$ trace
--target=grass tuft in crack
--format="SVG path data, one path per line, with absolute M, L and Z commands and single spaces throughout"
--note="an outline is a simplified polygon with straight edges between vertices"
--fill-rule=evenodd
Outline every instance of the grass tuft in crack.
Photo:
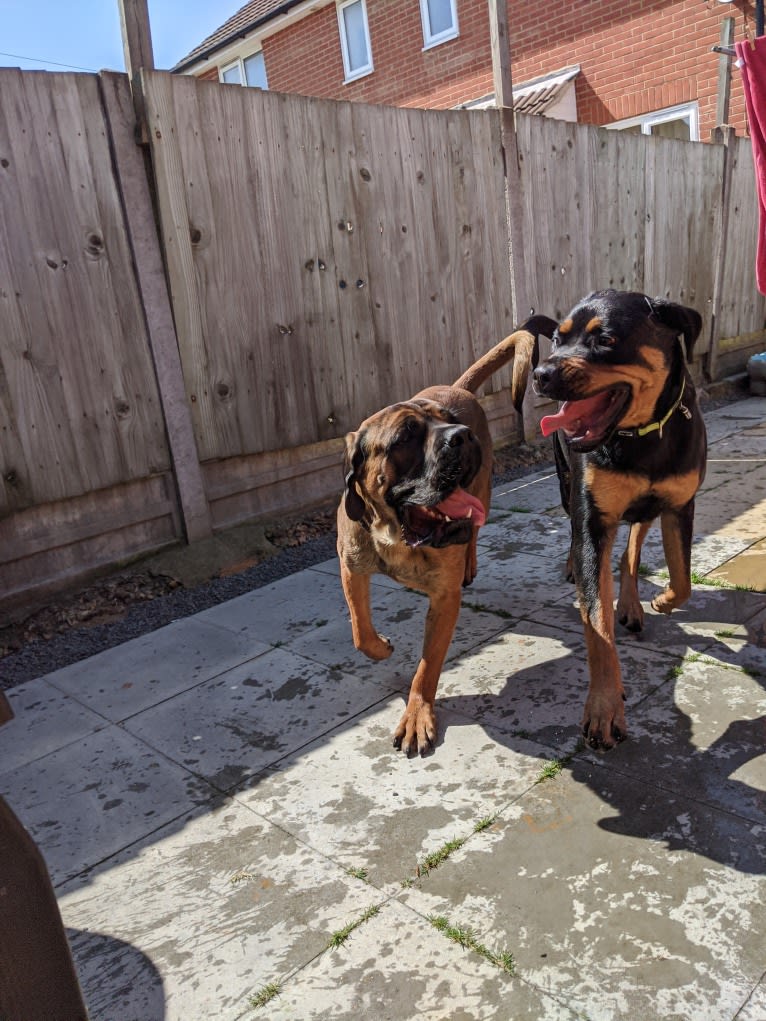
M 474 932 L 468 927 L 452 926 L 444 916 L 430 916 L 428 920 L 434 928 L 441 932 L 454 942 L 467 949 L 472 950 L 511 976 L 515 973 L 515 964 L 513 956 L 510 952 L 495 953 L 478 941 Z
M 449 841 L 440 848 L 426 857 L 418 866 L 417 875 L 427 874 L 448 859 L 450 855 L 463 846 L 468 838 L 464 837 Z
M 281 986 L 277 983 L 268 983 L 262 987 L 259 991 L 250 997 L 248 1002 L 251 1009 L 258 1009 L 266 1005 L 281 992 Z
M 695 571 L 691 571 L 691 578 L 692 583 L 710 587 L 715 587 L 729 590 L 742 591 L 755 591 L 754 587 L 740 584 L 734 584 L 718 578 L 705 575 Z
M 476 833 L 480 833 L 492 826 L 498 816 L 493 815 L 482 818 L 474 825 L 473 832 Z
M 359 918 L 332 934 L 326 948 L 338 948 L 343 945 L 354 930 L 379 913 L 380 909 L 380 905 L 371 905 Z
M 241 882 L 248 881 L 256 878 L 255 875 L 245 870 L 241 870 L 231 875 L 229 882 L 233 885 L 237 884 Z
M 547 762 L 543 765 L 537 778 L 534 784 L 539 784 L 556 777 L 562 771 L 563 765 L 562 761 L 555 759 Z
M 436 868 L 449 858 L 455 851 L 460 849 L 468 840 L 468 836 L 450 840 L 440 848 L 428 855 L 422 862 L 418 864 L 416 873 L 418 877 L 431 871 Z M 482 818 L 474 825 L 472 833 L 477 834 L 489 828 L 496 820 L 496 814 Z
M 346 870 L 347 874 L 361 880 L 366 881 L 369 874 L 367 869 L 362 867 L 357 868 L 351 867 Z

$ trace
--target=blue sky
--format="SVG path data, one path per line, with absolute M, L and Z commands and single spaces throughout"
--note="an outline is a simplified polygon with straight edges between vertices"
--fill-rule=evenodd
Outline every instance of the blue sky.
M 105 69 L 124 71 L 118 0 L 0 0 L 0 66 L 57 71 L 79 69 L 94 71 Z M 240 8 L 246 0 L 148 0 L 156 68 L 169 68 Z

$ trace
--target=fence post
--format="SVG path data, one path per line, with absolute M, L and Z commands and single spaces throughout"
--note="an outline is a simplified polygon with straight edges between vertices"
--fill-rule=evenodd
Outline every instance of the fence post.
M 147 0 L 118 0 L 120 16 L 125 66 L 130 82 L 136 121 L 136 137 L 139 144 L 148 145 L 148 133 L 143 96 L 139 78 L 141 69 L 154 70 L 154 60 Z
M 506 220 L 508 230 L 513 322 L 516 327 L 526 318 L 530 310 L 524 248 L 521 172 L 513 101 L 510 41 L 508 27 L 507 0 L 488 0 L 494 93 L 501 120 L 501 142 L 503 151 L 505 175 Z M 530 386 L 519 420 L 519 433 L 523 439 L 531 439 L 537 435 L 537 425 L 540 415 L 535 411 Z
M 519 157 L 513 105 L 511 59 L 506 0 L 489 0 L 490 32 L 495 98 L 501 120 L 501 140 L 504 154 L 506 207 L 508 228 L 512 294 L 512 311 L 515 326 L 526 316 L 528 309 L 524 268 L 523 247 L 522 212 Z
M 182 368 L 143 152 L 132 136 L 133 113 L 124 75 L 102 71 L 100 78 L 105 111 L 114 153 L 115 171 L 122 195 L 126 226 L 134 258 L 137 280 L 147 324 L 147 331 L 156 374 L 185 533 L 189 543 L 212 535 L 212 525 L 184 382 Z
M 731 184 L 734 156 L 732 151 L 735 138 L 735 130 L 727 125 L 720 125 L 714 130 L 712 141 L 723 145 L 723 163 L 721 177 L 721 207 L 720 240 L 715 257 L 713 295 L 711 317 L 711 330 L 707 352 L 702 368 L 704 382 L 714 382 L 717 369 L 718 351 L 720 339 L 719 315 L 723 277 L 727 254 L 726 250 L 728 230 Z

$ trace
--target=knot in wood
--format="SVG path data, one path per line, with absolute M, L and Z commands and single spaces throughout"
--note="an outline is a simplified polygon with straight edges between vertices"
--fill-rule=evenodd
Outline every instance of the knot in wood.
M 101 234 L 95 230 L 88 233 L 86 240 L 86 252 L 93 257 L 100 257 L 104 251 L 104 240 Z

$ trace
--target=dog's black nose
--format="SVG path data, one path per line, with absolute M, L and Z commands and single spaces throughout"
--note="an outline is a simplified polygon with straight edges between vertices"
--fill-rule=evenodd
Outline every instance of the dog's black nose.
M 544 390 L 552 381 L 556 371 L 555 366 L 548 364 L 542 364 L 535 369 L 533 373 L 534 383 L 539 390 Z
M 444 441 L 446 446 L 453 447 L 458 447 L 463 445 L 471 440 L 472 436 L 470 429 L 466 426 L 457 424 L 446 428 L 444 435 Z

